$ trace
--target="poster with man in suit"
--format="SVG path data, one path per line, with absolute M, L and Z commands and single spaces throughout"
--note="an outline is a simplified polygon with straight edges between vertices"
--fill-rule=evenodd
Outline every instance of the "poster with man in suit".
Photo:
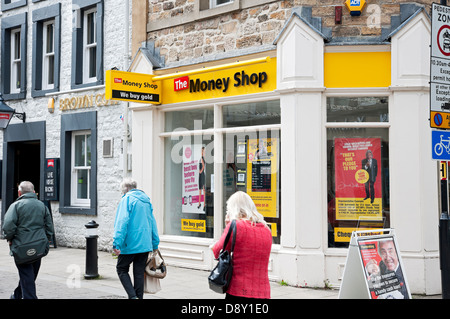
M 373 220 L 382 220 L 382 198 L 381 169 L 380 165 L 381 161 L 381 138 L 335 138 L 334 142 L 335 146 L 335 168 L 336 220 L 357 220 L 361 218 Z
M 410 295 L 405 276 L 403 272 L 400 257 L 393 237 L 373 239 L 359 241 L 358 244 L 362 260 L 368 286 L 370 293 L 372 299 L 409 299 Z

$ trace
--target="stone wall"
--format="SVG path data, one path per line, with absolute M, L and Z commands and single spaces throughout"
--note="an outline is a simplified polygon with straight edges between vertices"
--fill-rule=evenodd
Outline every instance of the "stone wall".
M 190 21 L 186 17 L 191 16 L 196 9 L 194 0 L 148 0 L 148 25 L 150 30 L 165 21 L 169 21 L 172 26 L 148 32 L 147 40 L 153 42 L 164 58 L 167 66 L 179 64 L 183 61 L 194 63 L 203 59 L 214 59 L 214 56 L 228 54 L 232 56 L 243 50 L 261 50 L 271 45 L 291 15 L 294 10 L 300 11 L 305 7 L 311 7 L 311 16 L 306 18 L 320 18 L 321 27 L 330 30 L 332 39 L 346 39 L 351 38 L 360 39 L 377 39 L 381 37 L 384 29 L 389 30 L 397 21 L 392 22 L 393 17 L 399 17 L 401 13 L 401 5 L 406 4 L 423 6 L 429 13 L 432 0 L 411 1 L 403 0 L 368 0 L 360 16 L 351 16 L 346 7 L 343 0 L 297 0 L 275 1 L 261 1 L 266 3 L 232 11 L 205 19 Z M 335 6 L 342 6 L 342 21 L 339 25 L 335 23 Z M 241 0 L 241 8 L 246 4 L 245 0 Z
M 63 1 L 50 0 L 33 3 L 29 0 L 27 6 L 3 12 L 2 18 L 28 11 L 27 49 L 27 98 L 23 100 L 16 100 L 6 101 L 9 106 L 21 112 L 26 112 L 27 122 L 46 121 L 46 157 L 60 157 L 61 133 L 61 115 L 79 112 L 97 112 L 97 128 L 98 140 L 97 161 L 98 165 L 97 176 L 97 216 L 91 216 L 59 213 L 59 202 L 51 202 L 56 235 L 57 244 L 61 246 L 76 247 L 84 247 L 86 242 L 84 225 L 92 219 L 99 223 L 99 249 L 108 250 L 112 249 L 112 241 L 115 213 L 121 194 L 119 185 L 123 176 L 122 142 L 125 122 L 121 119 L 125 111 L 125 102 L 110 103 L 106 106 L 94 106 L 90 108 L 61 111 L 60 102 L 67 98 L 104 93 L 105 88 L 88 89 L 78 92 L 71 91 L 72 53 L 72 1 Z M 33 10 L 52 5 L 61 2 L 61 50 L 60 93 L 50 96 L 55 99 L 55 112 L 51 113 L 47 111 L 47 104 L 49 97 L 31 98 L 32 70 L 32 44 L 33 40 L 32 31 L 33 24 L 32 19 Z M 126 61 L 125 43 L 125 2 L 121 0 L 104 0 L 104 70 L 114 67 L 123 70 L 127 70 L 129 61 Z M 102 157 L 102 140 L 113 138 L 113 157 Z M 3 154 L 2 149 L 3 143 L 0 143 L 0 154 Z M 10 123 L 19 123 L 15 119 Z M 0 132 L 0 140 L 4 134 Z

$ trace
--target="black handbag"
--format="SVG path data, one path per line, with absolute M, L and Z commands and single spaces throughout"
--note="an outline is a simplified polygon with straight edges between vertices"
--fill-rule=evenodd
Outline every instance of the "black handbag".
M 235 243 L 236 233 L 236 222 L 234 219 L 231 224 L 226 237 L 224 243 L 223 247 L 219 254 L 218 263 L 212 271 L 208 278 L 209 284 L 210 289 L 218 293 L 224 293 L 227 291 L 232 278 L 233 268 L 233 252 Z M 230 251 L 225 250 L 232 232 L 233 235 L 232 242 Z

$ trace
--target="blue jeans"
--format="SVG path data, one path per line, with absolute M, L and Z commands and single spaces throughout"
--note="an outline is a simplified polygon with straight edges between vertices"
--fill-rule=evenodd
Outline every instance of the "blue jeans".
M 13 295 L 14 299 L 38 299 L 36 293 L 36 288 L 35 281 L 38 275 L 41 263 L 41 259 L 39 259 L 33 263 L 27 264 L 16 265 L 19 273 L 19 285 L 15 290 Z
M 148 256 L 148 252 L 143 253 L 133 254 L 120 254 L 118 257 L 118 261 L 116 267 L 117 272 L 120 280 L 129 298 L 136 298 L 143 299 L 144 289 L 144 276 L 145 268 Z M 134 286 L 129 275 L 129 268 L 131 263 L 133 263 L 133 274 Z

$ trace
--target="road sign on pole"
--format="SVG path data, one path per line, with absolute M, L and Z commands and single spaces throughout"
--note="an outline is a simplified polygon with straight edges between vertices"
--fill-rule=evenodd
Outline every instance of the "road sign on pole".
M 433 159 L 441 161 L 449 161 L 450 159 L 450 132 L 448 131 L 437 130 L 433 130 L 431 131 L 432 135 L 432 159 Z
M 450 40 L 450 7 L 433 3 L 432 6 L 432 19 L 431 42 L 430 77 L 430 126 L 433 128 L 446 129 L 450 129 Z

